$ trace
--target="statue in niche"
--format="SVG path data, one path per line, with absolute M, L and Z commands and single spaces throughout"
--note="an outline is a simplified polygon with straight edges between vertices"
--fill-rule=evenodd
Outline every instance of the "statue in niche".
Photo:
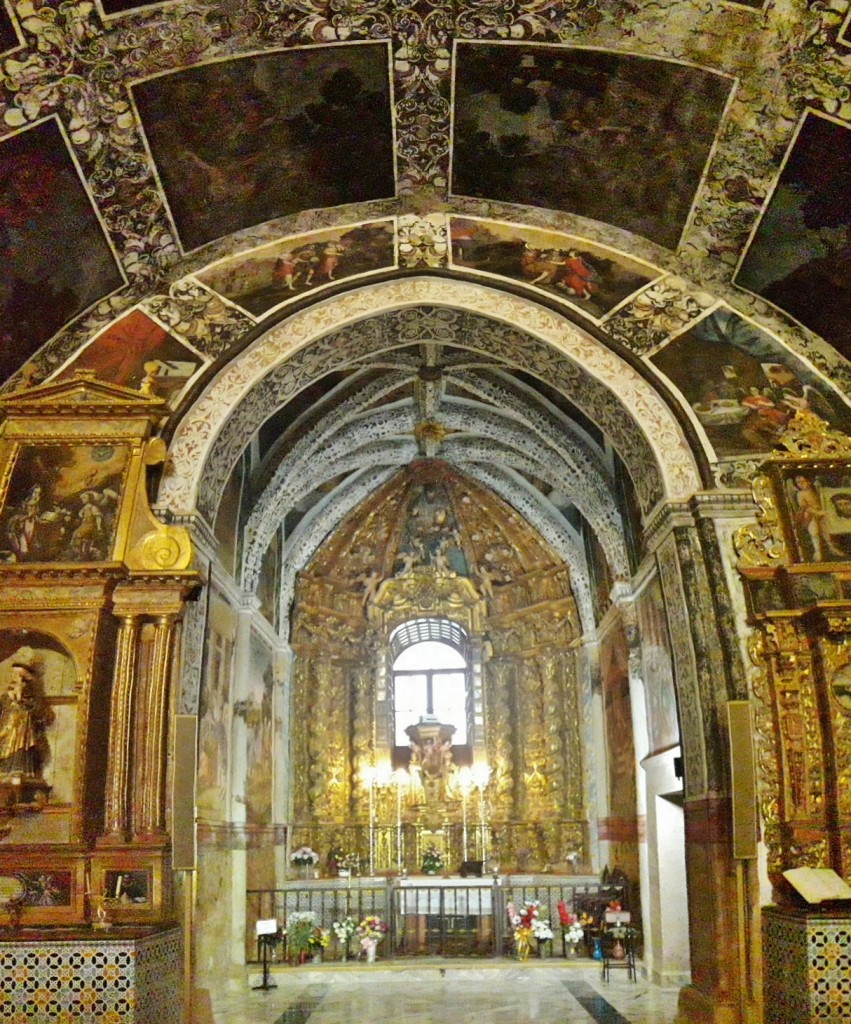
M 12 658 L 9 681 L 6 690 L 0 697 L 0 780 L 16 779 L 24 782 L 39 780 L 48 754 L 46 730 L 53 720 L 54 715 L 44 696 L 40 670 L 42 665 L 31 647 L 21 647 Z

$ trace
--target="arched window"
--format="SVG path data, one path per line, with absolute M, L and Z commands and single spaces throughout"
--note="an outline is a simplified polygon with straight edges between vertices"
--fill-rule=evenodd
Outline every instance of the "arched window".
M 396 629 L 389 640 L 394 659 L 392 665 L 392 683 L 395 747 L 407 747 L 410 741 L 404 730 L 425 717 L 455 726 L 454 745 L 465 745 L 468 741 L 468 725 L 469 703 L 468 696 L 469 664 L 467 636 L 461 627 L 451 621 L 442 619 L 421 619 L 405 623 Z

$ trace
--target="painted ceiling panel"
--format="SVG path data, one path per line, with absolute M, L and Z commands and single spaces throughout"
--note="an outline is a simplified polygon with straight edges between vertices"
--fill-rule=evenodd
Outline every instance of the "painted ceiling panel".
M 18 46 L 20 42 L 10 15 L 2 3 L 0 3 L 0 53 L 10 50 Z
M 851 157 L 851 129 L 835 120 L 808 112 L 803 119 L 776 186 L 738 273 L 736 284 L 765 297 L 834 344 L 847 358 L 851 358 Z
M 67 321 L 99 299 L 126 283 L 56 121 L 49 119 L 0 142 L 0 366 L 0 377 L 6 379 Z
M 675 62 L 562 47 L 458 43 L 456 50 L 452 193 L 552 208 L 617 225 L 671 248 L 677 247 L 733 86 L 731 78 Z
M 188 250 L 238 230 L 300 210 L 392 197 L 395 193 L 393 144 L 387 43 L 343 47 L 312 47 L 218 62 L 158 77 L 131 87 L 149 145 L 184 249 Z

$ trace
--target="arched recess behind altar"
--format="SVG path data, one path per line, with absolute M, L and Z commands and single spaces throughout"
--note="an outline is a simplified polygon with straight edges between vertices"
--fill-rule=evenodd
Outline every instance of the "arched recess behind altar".
M 438 460 L 423 460 L 401 471 L 341 524 L 319 549 L 298 582 L 292 622 L 294 661 L 291 719 L 295 724 L 291 743 L 293 844 L 355 852 L 378 870 L 418 867 L 423 846 L 438 836 L 453 868 L 468 854 L 486 854 L 504 868 L 535 869 L 588 860 L 587 811 L 583 803 L 582 772 L 583 756 L 574 643 L 580 632 L 568 568 L 529 525 L 501 499 L 475 481 Z M 480 783 L 475 792 L 466 792 L 453 781 L 427 792 L 391 769 L 394 752 L 390 637 L 402 623 L 421 618 L 447 619 L 461 626 L 469 639 L 471 721 L 470 755 Z M 478 831 L 467 847 L 461 831 L 468 809 Z

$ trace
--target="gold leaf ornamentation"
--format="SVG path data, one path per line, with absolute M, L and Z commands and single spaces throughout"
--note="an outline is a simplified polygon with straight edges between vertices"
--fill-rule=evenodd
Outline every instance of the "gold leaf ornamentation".
M 760 474 L 753 482 L 752 488 L 754 500 L 758 508 L 755 524 L 749 524 L 736 531 L 733 538 L 734 547 L 740 560 L 740 568 L 757 567 L 774 567 L 786 564 L 788 557 L 781 530 L 773 489 L 769 477 Z

